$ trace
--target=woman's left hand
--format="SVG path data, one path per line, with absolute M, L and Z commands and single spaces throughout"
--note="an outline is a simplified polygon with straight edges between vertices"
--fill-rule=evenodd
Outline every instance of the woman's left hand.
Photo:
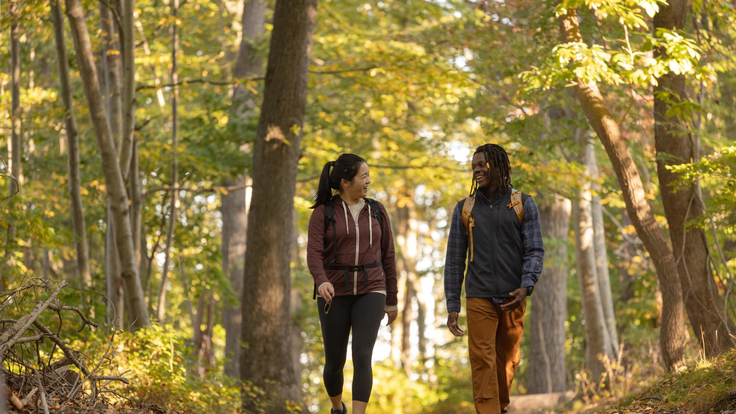
M 388 315 L 388 319 L 387 326 L 393 323 L 397 317 L 398 313 L 398 311 L 386 311 L 385 314 Z

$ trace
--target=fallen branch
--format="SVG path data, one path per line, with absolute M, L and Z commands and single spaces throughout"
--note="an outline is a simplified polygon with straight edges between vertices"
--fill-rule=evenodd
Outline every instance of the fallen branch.
M 43 311 L 45 309 L 50 306 L 63 288 L 67 285 L 66 281 L 62 281 L 57 288 L 45 302 L 39 302 L 34 308 L 32 313 L 23 317 L 0 336 L 0 362 L 2 361 L 5 351 L 14 345 L 20 338 L 23 333 L 33 324 Z

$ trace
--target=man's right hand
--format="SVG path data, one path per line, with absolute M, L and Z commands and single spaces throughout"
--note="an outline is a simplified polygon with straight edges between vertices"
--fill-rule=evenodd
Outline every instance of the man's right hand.
M 451 333 L 456 337 L 460 337 L 464 335 L 463 330 L 459 328 L 458 323 L 458 312 L 449 312 L 447 321 L 447 325 Z

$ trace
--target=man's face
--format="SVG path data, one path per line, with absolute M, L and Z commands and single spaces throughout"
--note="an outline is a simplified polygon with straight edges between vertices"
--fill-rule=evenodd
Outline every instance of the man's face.
M 497 180 L 498 170 L 487 161 L 483 152 L 474 154 L 471 166 L 472 166 L 473 176 L 477 183 L 479 188 L 483 190 L 491 190 L 494 186 L 494 184 Z

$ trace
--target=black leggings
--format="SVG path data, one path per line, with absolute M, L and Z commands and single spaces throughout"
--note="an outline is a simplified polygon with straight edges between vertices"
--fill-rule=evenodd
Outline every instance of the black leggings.
M 331 398 L 343 393 L 343 369 L 346 359 L 347 348 L 351 327 L 353 336 L 352 345 L 352 351 L 354 371 L 352 396 L 354 401 L 369 402 L 373 382 L 372 371 L 372 354 L 380 323 L 384 316 L 386 296 L 380 293 L 369 293 L 355 296 L 342 296 L 334 298 L 328 314 L 324 313 L 325 300 L 321 297 L 317 300 L 325 352 L 325 364 L 323 376 L 326 391 Z

